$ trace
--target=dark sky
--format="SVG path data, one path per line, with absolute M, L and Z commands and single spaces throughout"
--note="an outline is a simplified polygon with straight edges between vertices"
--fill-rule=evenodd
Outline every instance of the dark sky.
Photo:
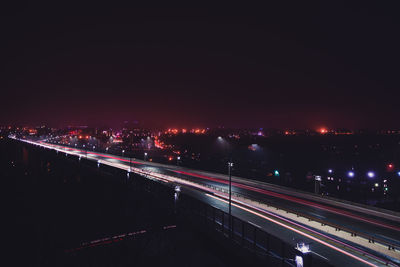
M 398 127 L 400 112 L 398 93 L 400 82 L 400 21 L 397 7 L 386 1 L 375 1 L 375 5 L 362 0 L 357 4 L 341 3 L 336 2 L 307 4 L 297 0 L 297 4 L 253 6 L 189 6 L 171 7 L 154 5 L 150 6 L 56 6 L 21 5 L 1 8 L 0 71 L 1 104 L 0 123 L 49 123 L 55 125 L 82 124 L 102 124 L 117 125 L 126 120 L 137 120 L 147 126 L 181 126 L 290 127 L 299 128 L 324 126 L 357 128 L 364 127 Z

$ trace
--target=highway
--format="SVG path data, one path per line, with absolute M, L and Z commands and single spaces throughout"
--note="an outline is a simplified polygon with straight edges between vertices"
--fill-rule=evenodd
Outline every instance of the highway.
M 283 240 L 296 246 L 295 240 L 302 240 L 310 245 L 311 252 L 316 257 L 328 259 L 330 263 L 336 266 L 400 266 L 400 217 L 397 213 L 367 208 L 338 200 L 322 198 L 318 196 L 278 186 L 245 179 L 238 177 L 232 177 L 232 184 L 233 200 L 232 215 L 242 220 L 250 222 L 265 231 L 274 235 L 278 235 Z M 228 177 L 225 175 L 193 170 L 177 166 L 161 164 L 98 152 L 51 144 L 40 141 L 34 141 L 20 140 L 78 157 L 94 160 L 99 163 L 134 172 L 141 175 L 150 176 L 163 182 L 176 184 L 181 186 L 183 191 L 200 200 L 227 212 Z

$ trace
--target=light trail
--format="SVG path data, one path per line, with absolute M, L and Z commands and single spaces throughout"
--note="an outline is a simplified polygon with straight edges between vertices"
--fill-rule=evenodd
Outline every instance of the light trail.
M 381 222 L 356 215 L 349 212 L 320 204 L 313 202 L 294 197 L 271 191 L 250 186 L 234 182 L 232 182 L 232 185 L 241 188 L 260 193 L 268 195 L 298 203 L 305 205 L 314 207 L 320 209 L 330 211 L 330 212 L 345 216 L 379 226 L 391 229 L 391 230 L 400 231 L 400 227 L 395 226 L 387 224 Z M 210 177 L 198 174 L 181 171 L 174 170 L 174 172 L 186 175 L 204 179 L 221 183 L 226 184 L 230 183 L 228 181 L 217 178 Z
M 328 211 L 334 213 L 345 216 L 379 226 L 393 230 L 400 231 L 400 227 L 395 226 L 384 223 L 379 221 L 367 218 L 342 210 L 332 207 L 327 206 L 306 200 L 263 189 L 258 188 L 235 182 L 232 182 L 232 185 L 240 188 L 279 198 L 305 205 Z M 71 150 L 94 155 L 107 158 L 118 160 L 125 162 L 129 162 L 135 164 L 143 165 L 144 163 L 133 161 L 115 156 L 111 156 L 97 153 L 64 146 L 50 144 L 40 141 L 38 143 L 45 144 L 48 146 L 58 147 Z M 219 183 L 228 184 L 228 181 L 221 179 L 184 171 L 172 170 L 172 171 L 177 173 L 208 180 L 217 182 Z
M 37 142 L 25 141 L 35 145 L 39 145 L 47 148 L 54 149 L 63 153 L 70 154 L 82 157 L 81 153 L 85 153 L 86 157 L 96 160 L 102 164 L 111 166 L 143 175 L 149 176 L 167 183 L 171 182 L 197 188 L 207 192 L 210 192 L 219 195 L 218 191 L 207 187 L 172 176 L 165 175 L 160 173 L 148 171 L 134 167 L 131 167 L 121 163 L 107 161 L 107 160 L 100 161 L 97 157 L 102 157 L 127 162 L 131 161 L 124 159 L 78 149 L 56 145 L 52 145 L 44 143 L 40 144 L 36 143 Z M 253 210 L 256 210 L 269 214 L 269 212 L 249 204 L 237 200 L 235 200 L 234 206 L 251 213 L 275 223 L 286 228 L 309 238 L 358 260 L 371 266 L 376 266 L 369 262 L 352 254 L 334 246 L 328 243 L 292 227 L 288 226 L 271 218 L 265 216 Z M 389 263 L 371 254 L 354 247 L 308 228 L 307 228 L 287 219 L 273 213 L 269 216 L 274 216 L 291 224 L 324 237 L 349 248 L 359 252 L 359 253 L 370 256 L 376 260 L 381 261 L 387 264 Z M 191 176 L 201 176 L 201 178 L 226 184 L 228 181 L 201 175 L 188 173 L 180 171 L 176 171 L 174 172 L 185 174 Z M 233 183 L 234 185 L 245 188 L 250 190 L 255 189 L 287 197 L 284 195 L 272 192 L 237 183 Z M 215 198 L 226 203 L 229 203 L 227 201 L 208 194 L 205 195 Z M 242 206 L 235 204 L 240 202 Z M 300 201 L 301 199 L 293 198 Z
M 271 218 L 264 215 L 258 212 L 252 210 L 248 208 L 242 206 L 235 203 L 232 203 L 232 205 L 238 208 L 253 214 L 269 221 L 279 225 L 287 229 L 297 233 L 313 240 L 324 245 L 341 253 L 359 261 L 370 266 L 378 266 L 376 265 L 371 263 L 363 259 L 344 250 L 334 246 L 309 234 L 303 232 L 293 227 L 287 225 L 283 223 Z M 205 194 L 208 196 L 228 204 L 229 202 L 221 198 L 209 194 Z
M 333 238 L 329 236 L 305 226 L 302 225 L 292 220 L 286 218 L 274 213 L 263 209 L 236 199 L 231 200 L 243 206 L 260 211 L 260 212 L 265 213 L 271 216 L 275 217 L 288 223 L 296 226 L 305 230 L 321 236 L 332 241 L 354 250 L 360 253 L 360 254 L 364 254 L 367 255 L 376 260 L 386 263 L 387 261 L 384 260 L 372 254 L 350 245 L 339 240 Z M 226 203 L 230 203 L 226 201 L 229 199 L 225 196 L 214 192 L 214 196 L 207 194 L 205 195 L 216 198 L 214 197 L 216 196 L 223 199 L 221 201 L 225 200 L 223 201 Z

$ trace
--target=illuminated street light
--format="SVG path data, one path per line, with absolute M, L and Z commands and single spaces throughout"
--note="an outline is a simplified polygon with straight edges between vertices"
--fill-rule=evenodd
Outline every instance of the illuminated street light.
M 279 176 L 280 175 L 278 170 L 275 170 L 274 173 L 275 176 Z
M 370 178 L 374 178 L 375 177 L 375 173 L 371 171 L 370 170 L 367 174 L 368 177 Z
M 125 150 L 122 150 L 122 156 L 124 156 L 124 154 Z
M 347 173 L 348 177 L 352 177 L 351 178 L 355 176 L 355 173 L 352 171 L 350 171 Z
M 148 155 L 146 151 L 144 154 L 144 161 L 146 161 L 147 157 L 147 156 Z
M 328 169 L 328 173 L 332 174 L 333 172 L 333 170 L 332 169 Z

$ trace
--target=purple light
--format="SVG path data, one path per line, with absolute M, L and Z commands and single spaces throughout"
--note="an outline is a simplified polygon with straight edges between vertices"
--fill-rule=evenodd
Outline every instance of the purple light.
M 375 177 L 375 173 L 371 171 L 370 170 L 367 174 L 368 177 L 370 178 L 374 178 Z
M 328 169 L 328 173 L 333 173 L 333 170 L 332 169 Z
M 355 173 L 353 171 L 349 171 L 348 173 L 348 177 L 354 177 L 355 175 Z
M 398 176 L 400 176 L 400 171 L 397 172 Z

